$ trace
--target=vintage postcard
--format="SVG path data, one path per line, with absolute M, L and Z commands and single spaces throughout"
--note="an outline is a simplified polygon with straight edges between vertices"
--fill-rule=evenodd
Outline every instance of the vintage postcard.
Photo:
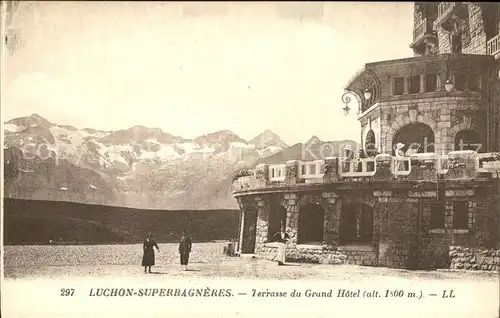
M 448 317 L 500 318 L 500 4 L 472 2 L 277 2 L 1 1 L 1 138 L 3 146 L 1 314 L 6 317 Z

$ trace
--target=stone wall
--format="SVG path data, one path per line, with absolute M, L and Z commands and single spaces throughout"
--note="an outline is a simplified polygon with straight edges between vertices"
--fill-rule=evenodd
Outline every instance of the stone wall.
M 451 269 L 479 270 L 494 271 L 500 271 L 500 249 L 487 249 L 478 247 L 476 248 L 471 248 L 459 246 L 451 246 L 449 250 L 450 264 Z
M 357 185 L 337 182 L 334 188 L 329 184 L 322 186 L 312 185 L 308 188 L 297 184 L 293 190 L 289 187 L 286 193 L 254 194 L 237 198 L 244 213 L 253 210 L 257 213 L 255 223 L 256 227 L 255 250 L 244 253 L 254 253 L 257 257 L 274 260 L 277 254 L 277 245 L 266 242 L 269 223 L 269 214 L 280 206 L 287 210 L 286 226 L 290 237 L 287 247 L 286 260 L 290 262 L 303 262 L 329 264 L 352 264 L 414 269 L 428 269 L 449 268 L 451 263 L 449 252 L 450 246 L 457 246 L 486 249 L 495 248 L 500 239 L 498 225 L 499 217 L 494 194 L 500 191 L 499 184 L 478 180 L 472 181 L 458 180 L 437 184 L 420 182 L 417 189 L 410 179 L 390 183 L 386 180 L 371 187 L 365 183 L 363 189 L 350 187 Z M 351 203 L 361 204 L 371 206 L 373 213 L 373 229 L 371 242 L 353 240 L 347 243 L 338 240 L 344 228 L 343 226 L 342 207 Z M 309 211 L 305 206 L 311 203 L 319 204 L 324 210 L 324 221 L 323 242 L 299 243 L 299 215 Z M 454 224 L 456 213 L 453 202 L 465 202 L 463 218 L 460 224 Z M 439 205 L 443 214 L 440 222 L 431 222 L 434 205 Z M 247 233 L 242 233 L 244 240 L 251 240 Z M 384 191 L 378 187 L 385 187 Z
M 348 251 L 344 251 L 313 248 L 298 248 L 288 245 L 286 252 L 286 262 L 293 262 L 315 263 L 320 264 L 348 264 L 369 266 L 373 266 L 377 265 L 377 256 L 374 251 L 352 250 Z M 269 244 L 268 244 L 260 248 L 259 257 L 265 259 L 272 261 L 275 261 L 278 252 L 278 248 Z
M 479 112 L 471 113 L 466 112 L 481 110 L 481 102 L 478 100 L 461 101 L 453 97 L 435 99 L 427 98 L 386 102 L 380 104 L 382 115 L 381 124 L 381 143 L 383 153 L 391 154 L 393 139 L 396 134 L 403 126 L 414 123 L 422 123 L 427 125 L 434 131 L 435 144 L 434 151 L 438 154 L 445 154 L 454 150 L 454 140 L 456 133 L 464 129 L 471 129 L 478 133 L 483 141 L 485 138 L 485 129 Z M 470 121 L 466 121 L 466 116 L 471 116 Z
M 486 54 L 486 36 L 484 28 L 482 11 L 480 7 L 476 4 L 472 3 L 467 4 L 468 7 L 469 17 L 465 23 L 464 28 L 462 32 L 462 54 Z
M 468 18 L 464 21 L 462 33 L 462 54 L 479 54 L 483 55 L 486 54 L 486 37 L 483 18 L 482 11 L 479 5 L 472 3 L 467 3 L 468 13 Z M 445 31 L 441 28 L 437 28 L 438 42 L 438 54 L 451 53 L 450 33 Z

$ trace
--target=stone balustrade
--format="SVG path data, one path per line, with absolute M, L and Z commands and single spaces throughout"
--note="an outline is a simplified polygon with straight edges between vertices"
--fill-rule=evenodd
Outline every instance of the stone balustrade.
M 465 151 L 454 151 L 444 155 L 438 155 L 434 153 L 425 153 L 415 154 L 409 157 L 393 157 L 387 154 L 379 154 L 375 158 L 355 159 L 349 160 L 341 158 L 327 158 L 319 160 L 304 162 L 296 160 L 289 161 L 284 164 L 260 164 L 255 169 L 236 177 L 233 183 L 234 192 L 268 187 L 297 185 L 311 183 L 330 183 L 346 181 L 352 182 L 361 181 L 365 182 L 376 181 L 391 181 L 401 179 L 413 181 L 462 180 L 471 180 L 480 177 L 500 178 L 500 153 L 483 153 L 479 154 L 473 151 L 467 150 Z

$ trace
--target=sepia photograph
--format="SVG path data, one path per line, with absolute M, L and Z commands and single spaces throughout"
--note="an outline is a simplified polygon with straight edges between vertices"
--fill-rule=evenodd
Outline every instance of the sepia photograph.
M 500 318 L 500 4 L 493 2 L 267 2 L 85 1 L 1 1 L 1 54 L 2 226 L 1 314 L 5 317 L 281 317 L 411 317 Z

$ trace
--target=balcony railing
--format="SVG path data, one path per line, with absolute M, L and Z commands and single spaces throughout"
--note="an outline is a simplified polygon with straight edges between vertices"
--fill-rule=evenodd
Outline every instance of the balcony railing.
M 433 21 L 427 18 L 425 18 L 415 27 L 413 37 L 413 43 L 417 42 L 423 38 L 425 34 L 431 34 L 433 31 L 433 25 L 432 23 Z
M 285 179 L 286 168 L 286 164 L 279 164 L 277 165 L 270 165 L 269 168 L 269 180 L 272 181 L 284 181 Z
M 498 53 L 500 53 L 500 34 L 499 34 L 488 41 L 487 40 L 486 49 L 486 54 L 489 55 L 495 55 Z
M 291 175 L 287 176 L 288 164 L 268 165 L 259 165 L 269 172 L 263 180 L 256 171 L 248 175 L 237 178 L 232 185 L 235 192 L 264 188 L 289 185 L 288 178 L 295 179 L 294 184 L 342 182 L 368 182 L 375 181 L 379 182 L 383 180 L 390 183 L 394 180 L 409 180 L 407 182 L 423 180 L 475 180 L 480 177 L 500 178 L 500 153 L 491 153 L 479 154 L 469 150 L 451 152 L 447 155 L 437 155 L 433 153 L 421 154 L 416 154 L 409 157 L 392 157 L 388 155 L 379 155 L 375 158 L 353 159 L 330 158 L 323 160 L 318 160 L 298 163 L 298 171 L 288 171 Z
M 411 158 L 409 157 L 394 157 L 392 161 L 392 173 L 397 176 L 406 176 L 410 173 L 411 167 Z
M 375 159 L 361 159 L 357 160 L 340 160 L 340 176 L 345 178 L 348 177 L 369 177 L 374 175 L 376 171 L 376 164 Z
M 462 4 L 459 2 L 440 2 L 438 5 L 438 19 L 441 19 L 442 17 L 447 15 L 459 5 Z
M 316 161 L 304 162 L 299 164 L 299 170 L 298 174 L 299 178 L 304 179 L 306 183 L 321 182 L 324 174 L 324 160 L 314 160 Z

